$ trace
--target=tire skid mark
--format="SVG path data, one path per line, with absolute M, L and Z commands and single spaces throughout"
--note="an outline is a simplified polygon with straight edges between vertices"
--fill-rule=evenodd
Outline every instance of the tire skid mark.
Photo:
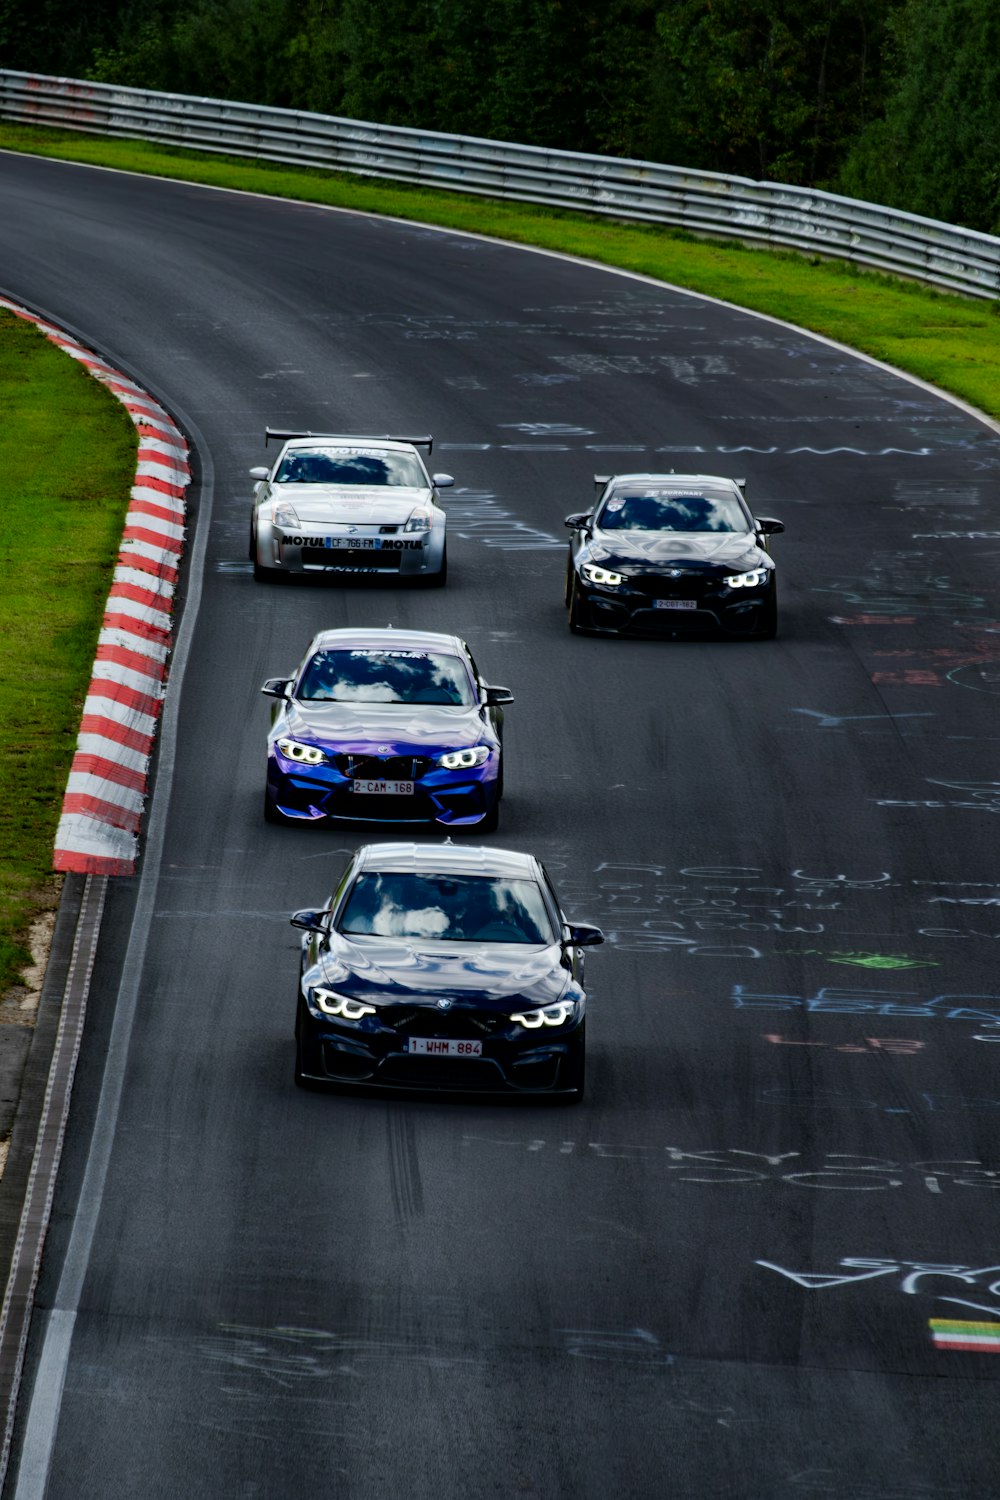
M 387 1122 L 392 1200 L 397 1220 L 401 1223 L 422 1215 L 424 1207 L 419 1157 L 414 1136 L 413 1118 L 401 1107 L 390 1109 Z

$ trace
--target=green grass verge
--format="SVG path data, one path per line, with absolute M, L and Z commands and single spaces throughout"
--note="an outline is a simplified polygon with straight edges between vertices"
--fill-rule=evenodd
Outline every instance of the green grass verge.
M 1000 417 L 1000 304 L 943 293 L 842 263 L 791 253 L 744 248 L 729 242 L 697 240 L 681 232 L 600 220 L 594 217 L 349 176 L 163 148 L 155 144 L 97 137 L 0 122 L 0 148 L 439 224 L 557 250 L 631 270 L 781 318 L 854 347 L 959 396 L 993 417 Z
M 0 881 L 0 996 L 14 982 L 29 957 L 24 943 L 31 918 L 54 901 L 59 885 L 51 873 L 54 839 L 105 602 L 135 471 L 136 435 L 124 408 L 109 392 L 28 323 L 0 309 L 0 471 L 4 476 L 4 522 L 0 535 Z
M 0 832 L 0 992 L 22 961 L 26 918 L 43 903 L 57 818 L 132 471 L 133 431 L 117 402 L 28 328 L 0 317 L 0 380 L 4 388 L 5 421 L 0 429 L 0 460 L 5 474 L 20 476 L 9 488 L 3 564 L 6 587 L 0 604 Z M 323 172 L 0 122 L 1 149 L 432 223 L 563 252 L 634 271 L 774 316 L 856 348 L 962 398 L 993 417 L 1000 417 L 1000 304 L 950 295 L 842 263 L 694 238 L 682 232 L 601 220 L 591 216 Z

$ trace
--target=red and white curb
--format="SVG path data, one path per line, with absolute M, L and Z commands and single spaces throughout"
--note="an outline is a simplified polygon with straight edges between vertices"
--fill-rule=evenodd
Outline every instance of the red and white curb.
M 191 480 L 188 444 L 165 410 L 150 395 L 64 331 L 2 297 L 0 306 L 35 325 L 54 345 L 79 361 L 124 404 L 139 434 L 138 462 L 123 537 L 98 639 L 97 651 L 55 842 L 54 869 L 116 876 L 133 874 L 138 853 L 138 833 L 147 787 L 150 755 L 164 695 L 172 631 L 173 602 L 184 539 L 185 491 Z

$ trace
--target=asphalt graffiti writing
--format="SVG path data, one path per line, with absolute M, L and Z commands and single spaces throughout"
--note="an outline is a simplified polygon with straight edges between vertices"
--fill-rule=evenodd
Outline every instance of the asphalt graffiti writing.
M 557 871 L 565 902 L 575 911 L 590 911 L 603 920 L 609 940 L 628 952 L 673 952 L 687 957 L 760 958 L 773 949 L 773 938 L 791 935 L 816 938 L 863 896 L 880 896 L 899 885 L 887 871 L 857 877 L 843 873 L 824 875 L 797 868 L 775 880 L 759 867 L 733 866 L 687 866 L 674 871 L 662 865 L 602 861 L 589 876 L 581 876 L 571 865 L 550 861 L 550 869 Z M 842 950 L 837 961 L 850 963 L 852 950 Z M 872 967 L 880 955 L 868 955 Z
M 563 1338 L 565 1351 L 570 1357 L 592 1360 L 632 1363 L 664 1367 L 674 1364 L 676 1357 L 663 1351 L 658 1338 L 647 1330 L 637 1327 L 629 1330 L 563 1329 L 557 1330 Z
M 974 1268 L 956 1264 L 922 1261 L 913 1262 L 894 1259 L 845 1257 L 838 1262 L 842 1270 L 830 1273 L 794 1272 L 768 1261 L 758 1260 L 756 1264 L 781 1274 L 807 1290 L 823 1290 L 886 1277 L 899 1278 L 898 1291 L 911 1295 L 930 1290 L 933 1296 L 940 1293 L 923 1285 L 925 1278 L 945 1279 L 984 1289 L 988 1294 L 1000 1300 L 1000 1264 Z M 995 1310 L 1000 1317 L 1000 1305 Z
M 914 712 L 899 714 L 890 714 L 886 712 L 875 715 L 840 715 L 799 707 L 788 711 L 814 719 L 816 729 L 840 729 L 850 725 L 876 723 L 883 727 L 893 728 L 899 719 L 934 718 L 935 714 L 928 712 Z
M 659 1170 L 669 1182 L 724 1187 L 783 1185 L 803 1189 L 848 1192 L 872 1192 L 911 1187 L 938 1196 L 954 1189 L 982 1188 L 1000 1190 L 1000 1172 L 977 1160 L 920 1160 L 911 1162 L 851 1153 L 802 1152 L 761 1152 L 738 1148 L 689 1150 L 673 1145 L 557 1140 L 483 1137 L 469 1134 L 461 1138 L 464 1149 L 496 1149 L 533 1155 L 572 1157 L 578 1161 L 643 1161 Z
M 800 866 L 779 872 L 741 865 L 672 866 L 649 863 L 604 860 L 587 873 L 570 860 L 551 857 L 546 861 L 559 885 L 567 909 L 575 918 L 599 920 L 609 941 L 626 952 L 665 954 L 677 958 L 754 959 L 791 953 L 816 957 L 820 962 L 886 973 L 939 966 L 933 954 L 910 951 L 906 938 L 892 935 L 902 895 L 908 895 L 914 907 L 911 931 L 925 937 L 1000 936 L 1000 882 L 899 880 L 886 870 L 821 873 Z M 967 933 L 961 925 L 967 910 L 976 916 Z M 983 932 L 995 921 L 997 933 Z
M 928 784 L 958 795 L 942 796 L 924 800 L 875 799 L 875 805 L 885 807 L 920 809 L 961 809 L 984 813 L 1000 813 L 1000 782 L 990 781 L 945 781 L 928 778 Z M 998 690 L 1000 690 L 1000 677 L 998 677 Z
M 842 1053 L 871 1056 L 880 1054 L 897 1055 L 914 1055 L 924 1049 L 925 1045 L 922 1041 L 897 1038 L 864 1038 L 863 1042 L 838 1044 L 827 1042 L 817 1042 L 787 1038 L 778 1033 L 762 1033 L 763 1040 L 774 1045 L 827 1049 Z
M 838 1270 L 831 1273 L 797 1272 L 766 1260 L 757 1260 L 754 1264 L 783 1276 L 807 1291 L 820 1291 L 878 1281 L 903 1295 L 921 1295 L 963 1310 L 963 1316 L 938 1317 L 929 1319 L 929 1329 L 934 1346 L 946 1350 L 985 1353 L 1000 1353 L 1000 1307 L 1000 1265 L 973 1267 L 951 1263 L 848 1257 L 840 1260 Z
M 838 1014 L 918 1017 L 933 1020 L 966 1021 L 989 1024 L 1000 1021 L 1000 994 L 978 993 L 959 993 L 922 997 L 919 991 L 896 991 L 847 987 L 821 987 L 809 995 L 751 990 L 741 984 L 735 984 L 730 997 L 735 1009 L 755 1009 Z
M 449 525 L 453 533 L 461 538 L 477 541 L 486 546 L 508 551 L 565 549 L 566 541 L 529 525 L 504 506 L 493 492 L 459 488 L 448 502 Z
M 947 617 L 949 621 L 975 619 L 987 609 L 987 600 L 982 594 L 953 583 L 948 576 L 936 573 L 924 552 L 884 554 L 873 560 L 866 573 L 834 580 L 830 585 L 815 585 L 813 592 L 834 598 L 842 605 L 854 606 L 870 617 Z
M 289 1326 L 262 1328 L 240 1325 L 221 1325 L 216 1333 L 199 1341 L 198 1350 L 202 1358 L 236 1374 L 259 1377 L 274 1387 L 292 1389 L 339 1377 L 361 1377 L 376 1367 L 403 1363 L 442 1368 L 482 1363 L 483 1355 L 444 1346 L 417 1344 L 400 1337 L 384 1337 Z
M 1000 1109 L 1000 1099 L 986 1097 L 949 1094 L 932 1094 L 921 1091 L 908 1096 L 908 1103 L 903 1107 L 894 1094 L 892 1103 L 842 1090 L 811 1088 L 800 1090 L 768 1087 L 760 1089 L 755 1097 L 759 1104 L 797 1113 L 801 1108 L 810 1111 L 842 1111 L 884 1114 L 890 1117 L 904 1117 L 935 1113 L 991 1113 Z M 972 1037 L 975 1041 L 987 1040 L 983 1037 Z
M 863 950 L 837 950 L 800 949 L 792 950 L 804 955 L 816 955 L 831 963 L 882 971 L 895 971 L 940 966 L 937 960 L 916 958 L 908 955 L 899 955 L 876 953 Z

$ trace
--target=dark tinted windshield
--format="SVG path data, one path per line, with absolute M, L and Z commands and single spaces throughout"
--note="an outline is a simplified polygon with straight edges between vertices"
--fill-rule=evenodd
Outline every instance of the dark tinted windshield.
M 353 886 L 339 922 L 339 930 L 346 934 L 391 937 L 547 945 L 556 941 L 539 887 L 533 880 L 444 874 L 393 873 L 361 874 Z
M 300 699 L 316 701 L 469 705 L 475 701 L 471 679 L 461 658 L 448 654 L 416 651 L 357 648 L 319 651 L 310 660 L 301 677 L 295 696 Z
M 283 458 L 275 475 L 276 483 L 304 483 L 414 487 L 427 488 L 428 482 L 419 462 L 412 454 L 363 449 L 317 448 L 308 450 L 296 449 Z
M 722 492 L 682 494 L 651 489 L 617 490 L 605 503 L 597 519 L 597 525 L 604 530 L 630 530 L 684 532 L 747 532 L 751 529 L 746 515 L 734 494 Z

